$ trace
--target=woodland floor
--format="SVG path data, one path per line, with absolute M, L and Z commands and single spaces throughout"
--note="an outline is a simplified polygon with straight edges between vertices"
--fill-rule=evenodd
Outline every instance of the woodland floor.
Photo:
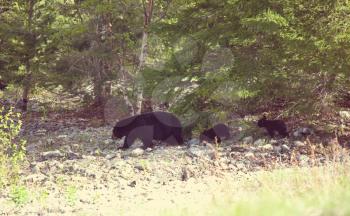
M 0 196 L 0 215 L 169 215 L 169 211 L 185 215 L 210 215 L 210 206 L 219 200 L 234 196 L 238 187 L 243 186 L 242 182 L 254 182 L 258 173 L 279 169 L 288 169 L 292 167 L 305 167 L 322 166 L 329 161 L 343 162 L 350 155 L 346 149 L 326 147 L 321 150 L 313 147 L 308 141 L 302 140 L 287 140 L 267 141 L 259 144 L 245 143 L 233 139 L 225 141 L 218 147 L 203 145 L 166 146 L 160 145 L 148 150 L 132 149 L 125 151 L 117 150 L 117 146 L 123 142 L 110 140 L 112 127 L 108 126 L 92 126 L 90 120 L 77 118 L 60 120 L 51 117 L 44 120 L 37 118 L 27 123 L 23 137 L 28 140 L 27 147 L 28 160 L 21 175 L 22 186 L 18 188 L 7 188 Z

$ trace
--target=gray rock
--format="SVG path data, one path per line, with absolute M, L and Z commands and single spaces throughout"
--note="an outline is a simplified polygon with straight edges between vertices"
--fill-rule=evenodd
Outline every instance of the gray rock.
M 284 145 L 281 146 L 281 152 L 284 153 L 288 153 L 290 150 L 289 146 L 288 146 L 284 144 Z
M 276 154 L 280 154 L 282 151 L 282 147 L 280 146 L 273 146 L 273 150 Z
M 80 154 L 70 151 L 66 153 L 66 155 L 67 159 L 72 160 L 81 159 L 82 157 Z
M 131 182 L 127 185 L 130 187 L 135 187 L 136 185 L 136 181 L 135 180 Z
M 30 165 L 29 166 L 32 173 L 36 173 L 35 174 L 40 172 L 40 168 L 38 167 L 37 163 L 30 163 Z
M 193 146 L 188 149 L 187 154 L 191 157 L 204 157 L 210 159 L 214 159 L 216 156 L 216 152 L 214 148 L 209 146 L 209 144 L 205 146 Z
M 190 174 L 188 168 L 187 167 L 183 167 L 182 169 L 181 178 L 182 181 L 186 181 L 190 178 Z
M 230 152 L 245 152 L 249 150 L 245 147 L 237 146 L 232 146 L 230 150 L 232 151 Z
M 260 139 L 256 140 L 253 144 L 255 146 L 261 146 L 265 144 L 266 144 L 266 140 L 264 139 Z
M 111 139 L 106 139 L 108 140 L 104 140 L 103 144 L 104 142 L 104 145 L 108 145 L 113 144 L 113 140 Z
M 298 141 L 294 141 L 293 144 L 293 146 L 298 147 L 306 146 L 305 145 L 305 143 L 297 140 Z
M 192 139 L 187 142 L 188 147 L 189 146 L 196 145 L 198 145 L 200 144 L 200 140 L 195 138 Z
M 261 147 L 263 150 L 272 151 L 273 149 L 273 145 L 271 144 L 268 144 L 264 145 Z
M 251 144 L 255 141 L 254 140 L 252 136 L 247 136 L 249 137 L 245 137 L 242 139 L 242 143 L 245 144 Z
M 53 151 L 43 152 L 41 155 L 42 159 L 44 160 L 57 159 L 65 157 L 63 156 L 65 155 L 58 150 Z
M 145 170 L 145 166 L 141 164 L 137 164 L 133 167 L 136 169 L 140 171 L 144 171 Z
M 249 152 L 245 154 L 245 157 L 251 159 L 255 157 L 254 153 L 253 152 Z
M 111 153 L 109 154 L 108 154 L 104 157 L 108 160 L 109 160 L 113 159 L 117 157 L 117 154 L 115 153 Z
M 140 148 L 135 148 L 137 149 L 133 149 L 130 153 L 130 156 L 135 157 L 136 157 L 140 156 L 144 154 L 144 150 Z
M 300 137 L 309 135 L 314 134 L 313 130 L 309 128 L 305 127 L 301 128 L 299 128 L 294 131 L 293 134 L 294 137 Z

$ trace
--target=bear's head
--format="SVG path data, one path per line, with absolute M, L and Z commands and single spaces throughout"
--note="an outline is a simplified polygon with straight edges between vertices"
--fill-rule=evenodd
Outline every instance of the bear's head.
M 267 119 L 265 115 L 260 119 L 258 120 L 257 125 L 260 127 L 264 127 L 266 122 L 266 118 Z
M 126 135 L 125 130 L 123 127 L 118 127 L 116 126 L 113 128 L 112 139 L 119 139 L 125 136 Z

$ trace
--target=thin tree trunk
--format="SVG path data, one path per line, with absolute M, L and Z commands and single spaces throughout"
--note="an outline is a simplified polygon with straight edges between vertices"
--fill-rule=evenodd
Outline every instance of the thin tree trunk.
M 23 112 L 27 110 L 27 104 L 29 100 L 29 96 L 32 84 L 32 75 L 31 66 L 30 62 L 32 53 L 29 52 L 34 52 L 35 50 L 30 48 L 34 48 L 35 47 L 31 47 L 27 50 L 26 63 L 25 61 L 26 74 L 24 80 L 23 86 L 22 101 L 21 100 L 22 104 L 21 108 Z M 27 19 L 28 23 L 27 29 L 28 27 L 28 31 L 31 36 L 28 40 L 36 40 L 34 35 L 33 37 L 33 34 L 32 29 L 33 13 L 35 1 L 33 0 L 29 0 L 28 3 L 28 15 Z M 30 43 L 35 45 L 35 41 L 27 41 L 27 43 Z
M 141 51 L 139 59 L 139 63 L 137 71 L 137 76 L 135 77 L 139 78 L 141 71 L 143 71 L 145 63 L 145 60 L 147 56 L 147 43 L 148 33 L 145 31 L 144 30 L 142 40 Z M 138 80 L 137 87 L 137 91 L 136 110 L 136 114 L 140 114 L 142 110 L 143 94 L 143 86 L 142 79 L 140 80 Z
M 139 58 L 139 64 L 137 68 L 136 75 L 137 79 L 139 77 L 141 72 L 143 71 L 148 52 L 148 28 L 151 21 L 153 10 L 154 3 L 153 0 L 146 0 L 146 2 L 143 1 L 144 13 L 144 27 L 142 37 L 141 50 Z M 136 114 L 140 114 L 142 110 L 143 94 L 143 85 L 144 84 L 139 81 L 138 80 L 137 87 L 137 91 L 136 110 Z

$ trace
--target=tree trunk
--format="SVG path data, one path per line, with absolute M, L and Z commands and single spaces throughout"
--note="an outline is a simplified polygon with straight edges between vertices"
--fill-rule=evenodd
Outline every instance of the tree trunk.
M 144 29 L 142 40 L 141 51 L 139 59 L 139 63 L 137 71 L 137 76 L 135 77 L 139 78 L 140 77 L 140 73 L 142 72 L 144 68 L 145 62 L 147 55 L 147 42 L 148 34 Z M 143 87 L 142 78 L 141 80 L 137 80 L 137 90 L 136 109 L 136 114 L 140 114 L 142 110 L 143 92 Z
M 140 77 L 140 74 L 143 70 L 145 65 L 146 57 L 147 59 L 148 47 L 148 28 L 151 21 L 153 10 L 154 4 L 153 0 L 146 0 L 146 2 L 143 1 L 144 13 L 144 25 L 142 37 L 141 50 L 139 58 L 139 64 L 137 68 L 136 75 L 136 77 Z M 136 111 L 135 109 L 136 114 L 140 114 L 142 110 L 143 96 L 143 83 L 139 81 L 138 80 L 137 87 L 137 94 L 136 107 Z
M 29 96 L 31 88 L 32 79 L 32 75 L 30 67 L 30 63 L 28 62 L 27 61 L 26 67 L 26 71 L 27 73 L 24 79 L 23 86 L 22 100 L 20 102 L 20 107 L 22 111 L 27 111 L 27 104 L 29 100 Z
M 35 41 L 36 39 L 33 32 L 32 31 L 33 13 L 35 1 L 33 0 L 29 0 L 28 3 L 28 14 L 27 20 L 28 24 L 27 29 L 28 27 L 28 32 L 30 35 L 26 42 L 28 44 L 33 44 L 28 48 L 27 52 L 26 61 L 25 63 L 26 73 L 25 77 L 23 81 L 23 88 L 22 99 L 21 103 L 22 103 L 21 107 L 22 111 L 26 111 L 27 109 L 27 104 L 29 100 L 29 96 L 32 84 L 32 70 L 30 61 L 32 57 L 31 56 L 35 50 Z
M 105 98 L 103 92 L 104 92 L 103 83 L 100 70 L 96 70 L 94 74 L 94 81 L 93 79 L 94 87 L 94 103 L 92 103 L 96 106 L 99 106 L 103 104 Z

